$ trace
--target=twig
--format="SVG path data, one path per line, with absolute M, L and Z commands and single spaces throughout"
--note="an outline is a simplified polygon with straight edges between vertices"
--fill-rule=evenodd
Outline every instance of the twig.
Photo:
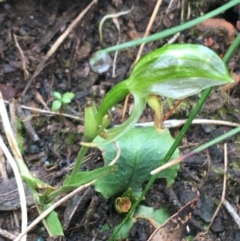
M 105 15 L 100 22 L 98 30 L 99 30 L 99 35 L 100 43 L 101 45 L 103 40 L 102 27 L 104 23 L 107 19 L 112 18 L 112 20 L 116 27 L 118 31 L 118 40 L 116 44 L 118 46 L 121 41 L 121 35 L 120 26 L 118 21 L 118 17 L 127 14 L 133 10 L 133 6 L 130 10 L 118 12 L 119 13 L 114 13 Z M 116 63 L 118 54 L 119 51 L 116 51 L 114 57 L 113 65 L 112 76 L 114 78 L 116 77 L 115 70 Z
M 180 32 L 177 32 L 177 33 L 173 35 L 174 36 L 169 39 L 167 44 L 171 44 L 175 42 L 180 36 Z
M 24 73 L 24 80 L 27 80 L 29 76 L 29 72 L 27 71 L 26 64 L 26 59 L 22 50 L 17 40 L 17 38 L 15 34 L 13 34 L 14 39 L 17 49 L 19 50 L 22 62 L 22 65 Z
M 150 30 L 152 27 L 153 23 L 155 19 L 160 6 L 162 2 L 162 0 L 158 0 L 156 4 L 153 12 L 150 19 L 147 27 L 144 34 L 143 38 L 144 38 L 149 35 Z M 142 43 L 139 48 L 137 56 L 133 65 L 132 66 L 140 59 L 143 49 L 145 45 L 145 43 Z M 125 99 L 124 104 L 124 105 L 125 111 L 126 109 L 128 102 L 129 96 Z M 125 112 L 124 110 L 122 117 L 122 121 L 124 118 Z
M 121 35 L 120 26 L 119 22 L 117 18 L 113 18 L 112 20 L 114 23 L 118 31 L 118 40 L 116 44 L 117 45 L 119 45 L 121 41 Z M 119 51 L 116 51 L 114 55 L 113 63 L 112 72 L 112 78 L 115 78 L 116 76 L 116 64 Z
M 50 213 L 56 208 L 69 199 L 79 192 L 93 184 L 95 180 L 82 186 L 76 189 L 61 199 L 55 203 L 50 207 L 48 209 L 41 213 L 41 215 L 36 218 L 22 233 L 18 235 L 16 239 L 13 241 L 20 241 L 23 236 L 31 230 L 42 220 Z
M 185 4 L 185 0 L 182 0 L 181 9 L 181 22 L 184 22 L 184 12 L 185 8 L 184 10 Z
M 72 30 L 78 23 L 87 12 L 92 6 L 93 4 L 97 3 L 97 0 L 93 0 L 75 19 L 68 27 L 65 31 L 56 41 L 38 65 L 33 75 L 29 80 L 23 92 L 22 91 L 22 96 L 24 96 L 35 78 L 37 77 L 42 70 L 46 61 L 48 60 L 57 49 L 60 45 L 65 39 Z
M 219 213 L 219 211 L 225 199 L 226 190 L 227 176 L 228 159 L 227 145 L 225 142 L 224 147 L 224 170 L 223 187 L 222 194 L 220 202 L 213 216 L 212 217 L 211 221 L 208 227 L 208 231 L 209 230 L 218 213 Z
M 192 123 L 193 124 L 206 124 L 219 125 L 236 127 L 240 126 L 240 124 L 238 123 L 231 122 L 219 120 L 199 119 L 194 119 Z M 84 119 L 77 116 L 71 115 L 64 113 L 54 112 L 40 109 L 31 107 L 24 105 L 19 105 L 24 109 L 30 110 L 44 114 L 56 115 L 60 115 L 77 120 L 83 123 Z M 185 124 L 187 120 L 182 120 L 172 119 L 164 122 L 163 124 L 165 128 L 174 128 L 179 127 Z M 154 123 L 152 122 L 146 122 L 142 123 L 136 123 L 135 126 L 138 127 L 145 127 L 154 126 Z M 8 104 L 10 103 L 7 101 L 3 101 Z
M 130 94 L 128 94 L 125 99 L 122 113 L 121 122 L 124 122 L 126 110 L 127 110 L 128 101 L 129 101 Z
M 167 15 L 171 12 L 177 8 L 174 7 L 178 4 L 176 3 L 179 3 L 179 0 L 171 0 L 171 2 L 170 2 L 166 11 L 166 15 Z
M 188 3 L 188 9 L 187 16 L 187 20 L 189 20 L 191 16 L 191 6 L 189 1 Z
M 21 232 L 22 232 L 26 229 L 27 225 L 27 208 L 26 197 L 22 181 L 18 168 L 18 167 L 14 159 L 6 146 L 3 141 L 1 135 L 0 138 L 0 146 L 4 153 L 12 168 L 16 181 L 18 189 L 20 202 L 21 207 L 21 211 L 22 217 L 21 216 L 22 221 Z M 24 236 L 22 240 L 27 240 L 27 236 Z
M 35 99 L 44 106 L 46 110 L 50 111 L 50 110 L 47 105 L 43 99 L 43 98 L 39 92 L 37 91 L 35 91 Z
M 7 179 L 8 177 L 6 169 L 5 160 L 2 149 L 0 147 L 0 175 L 3 179 Z
M 16 236 L 5 230 L 1 228 L 0 229 L 0 235 L 8 239 L 13 240 L 17 237 Z
M 6 146 L 2 140 L 1 136 L 0 139 L 0 145 L 12 168 L 15 176 L 18 188 L 20 200 L 21 209 L 22 213 L 22 224 L 21 228 L 22 232 L 27 226 L 27 209 L 26 198 L 24 189 L 21 177 L 19 172 L 18 167 L 14 159 L 10 153 Z M 14 137 L 10 124 L 5 106 L 1 92 L 0 93 L 0 113 L 2 120 L 4 128 L 4 130 L 12 150 L 15 155 L 21 156 L 21 155 L 18 148 L 17 147 L 16 139 Z M 28 237 L 24 236 L 23 241 Z
M 162 2 L 162 0 L 158 0 L 156 4 L 153 12 L 147 27 L 144 34 L 143 38 L 149 35 L 150 30 L 155 19 L 160 6 Z M 143 48 L 144 48 L 145 44 L 144 42 L 143 45 L 142 43 L 139 49 L 138 54 L 136 58 L 135 63 L 138 61 L 141 56 Z
M 236 211 L 235 210 L 230 203 L 226 200 L 223 202 L 223 204 L 227 210 L 234 220 L 240 230 L 240 218 Z
M 238 123 L 231 122 L 219 120 L 200 119 L 194 119 L 192 123 L 193 124 L 207 124 L 220 125 L 236 127 L 240 126 L 240 124 Z M 168 120 L 163 123 L 163 126 L 166 128 L 174 128 L 179 127 L 185 124 L 187 120 L 183 120 L 171 119 L 173 120 Z M 144 123 L 136 123 L 135 126 L 140 127 L 145 127 L 154 126 L 154 122 L 146 122 Z
M 163 123 L 166 119 L 167 121 L 173 113 L 179 106 L 183 101 L 185 99 L 181 99 L 177 101 L 177 102 L 169 112 L 164 116 L 163 121 Z
M 84 119 L 77 116 L 75 116 L 63 113 L 48 111 L 49 110 L 44 110 L 40 109 L 27 106 L 23 105 L 20 105 L 21 108 L 37 112 L 44 114 L 59 115 L 74 119 L 79 121 L 82 122 L 84 121 Z M 6 101 L 4 100 L 5 103 L 9 104 L 9 101 Z
M 133 10 L 133 6 L 130 10 L 123 11 L 116 13 L 108 14 L 104 16 L 101 20 L 98 28 L 99 34 L 100 44 L 102 44 L 103 38 L 102 31 L 102 27 L 105 21 L 110 18 L 116 18 L 120 16 L 125 15 L 132 11 Z
M 27 118 L 20 105 L 18 104 L 17 103 L 16 108 L 17 114 L 18 116 L 21 120 L 24 126 L 26 131 L 34 142 L 39 141 L 40 139 L 38 135 L 35 131 L 31 123 L 29 118 Z

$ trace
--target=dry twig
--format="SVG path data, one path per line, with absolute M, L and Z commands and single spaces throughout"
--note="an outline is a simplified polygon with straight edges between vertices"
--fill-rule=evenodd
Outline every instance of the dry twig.
M 151 29 L 154 21 L 156 17 L 157 13 L 162 2 L 162 0 L 158 0 L 156 4 L 153 12 L 147 27 L 146 29 L 143 37 L 144 37 L 148 36 Z M 136 58 L 135 63 L 140 59 L 142 52 L 143 49 L 145 45 L 145 43 L 141 44 L 141 45 L 139 49 L 138 54 Z
M 17 161 L 23 161 L 21 154 L 18 148 L 17 143 L 12 130 L 11 127 L 7 113 L 3 99 L 1 92 L 0 93 L 0 113 L 2 120 L 5 133 L 12 151 L 13 152 L 16 159 L 16 161 L 14 159 L 6 146 L 3 141 L 1 137 L 0 138 L 0 146 L 2 149 L 13 170 L 16 180 L 18 188 L 20 200 L 22 215 L 22 224 L 21 228 L 23 232 L 27 226 L 27 206 L 25 193 L 20 173 L 19 172 L 16 162 Z M 27 236 L 24 236 L 22 240 L 26 240 Z
M 227 176 L 228 159 L 227 145 L 225 142 L 224 147 L 224 170 L 223 187 L 222 194 L 220 202 L 213 216 L 212 217 L 211 221 L 208 227 L 208 231 L 209 230 L 214 220 L 219 212 L 220 209 L 225 199 L 226 190 Z
M 24 80 L 27 80 L 29 76 L 29 73 L 26 67 L 26 57 L 25 57 L 23 52 L 17 40 L 17 38 L 15 34 L 13 34 L 14 39 L 16 46 L 20 53 L 22 63 L 22 67 L 24 72 Z

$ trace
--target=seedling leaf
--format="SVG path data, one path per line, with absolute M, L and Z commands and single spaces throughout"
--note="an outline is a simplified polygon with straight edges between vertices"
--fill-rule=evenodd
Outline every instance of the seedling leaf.
M 59 92 L 54 91 L 53 94 L 53 95 L 56 99 L 61 100 L 62 96 Z
M 62 104 L 61 101 L 57 100 L 54 100 L 52 104 L 52 109 L 51 107 L 52 111 L 57 111 L 61 108 Z
M 74 93 L 70 92 L 66 92 L 66 94 L 65 92 L 62 98 L 62 102 L 65 104 L 67 104 L 71 102 L 74 97 Z

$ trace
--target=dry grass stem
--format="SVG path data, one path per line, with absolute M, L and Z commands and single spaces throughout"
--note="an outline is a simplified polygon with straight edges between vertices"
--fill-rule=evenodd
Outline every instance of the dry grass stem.
M 0 229 L 0 235 L 10 240 L 15 240 L 16 236 L 5 230 L 1 228 Z
M 227 210 L 229 214 L 230 214 L 237 225 L 240 230 L 240 218 L 236 211 L 235 210 L 230 203 L 226 200 L 223 202 L 223 204 Z
M 208 231 L 209 230 L 213 222 L 218 214 L 221 207 L 225 199 L 226 191 L 227 175 L 228 159 L 227 145 L 225 142 L 224 147 L 224 172 L 223 183 L 223 187 L 221 199 L 219 204 L 213 216 L 212 217 L 211 221 L 208 227 Z
M 22 232 L 26 229 L 27 225 L 27 219 L 28 221 L 27 212 L 27 208 L 26 197 L 21 176 L 19 172 L 18 167 L 15 161 L 10 152 L 4 143 L 1 136 L 0 137 L 0 147 L 3 151 L 12 168 L 16 181 L 18 189 L 20 202 L 21 210 L 21 217 L 22 223 L 21 228 Z M 26 241 L 27 240 L 27 236 L 23 236 L 25 237 L 22 237 L 22 241 Z
M 17 142 L 14 136 L 9 120 L 6 109 L 1 92 L 0 93 L 0 113 L 2 120 L 4 131 L 7 137 L 11 150 L 15 157 L 15 161 L 14 159 L 1 138 L 0 139 L 0 145 L 12 168 L 15 176 L 18 188 L 20 198 L 20 202 L 22 215 L 22 222 L 21 229 L 24 230 L 27 226 L 27 209 L 26 198 L 24 189 L 21 177 L 16 162 L 23 162 L 23 160 L 20 152 L 17 145 Z M 26 240 L 26 236 L 24 236 L 22 240 L 24 241 Z
M 152 27 L 153 23 L 155 19 L 160 6 L 162 2 L 162 0 L 158 0 L 156 4 L 153 12 L 147 27 L 144 34 L 143 38 L 149 35 L 149 33 Z M 145 43 L 142 43 L 140 47 L 136 58 L 135 63 L 140 59 L 143 49 L 145 45 Z
M 19 50 L 22 63 L 22 67 L 24 72 L 24 80 L 26 81 L 29 77 L 29 73 L 26 66 L 26 57 L 25 57 L 23 52 L 17 40 L 17 38 L 15 34 L 13 34 L 14 39 L 17 49 Z

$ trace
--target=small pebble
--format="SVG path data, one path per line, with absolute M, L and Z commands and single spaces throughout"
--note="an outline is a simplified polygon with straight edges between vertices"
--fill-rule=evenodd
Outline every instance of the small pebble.
M 38 145 L 33 145 L 35 144 L 31 145 L 30 145 L 28 149 L 28 153 L 32 154 L 36 154 L 40 152 L 41 151 Z
M 201 124 L 201 127 L 204 133 L 209 134 L 212 130 L 210 126 L 206 124 Z
M 4 4 L 4 8 L 5 10 L 9 10 L 11 7 L 11 5 L 9 4 Z
M 6 73 L 10 73 L 16 71 L 16 68 L 13 66 L 9 64 L 4 64 L 3 67 L 3 72 Z

